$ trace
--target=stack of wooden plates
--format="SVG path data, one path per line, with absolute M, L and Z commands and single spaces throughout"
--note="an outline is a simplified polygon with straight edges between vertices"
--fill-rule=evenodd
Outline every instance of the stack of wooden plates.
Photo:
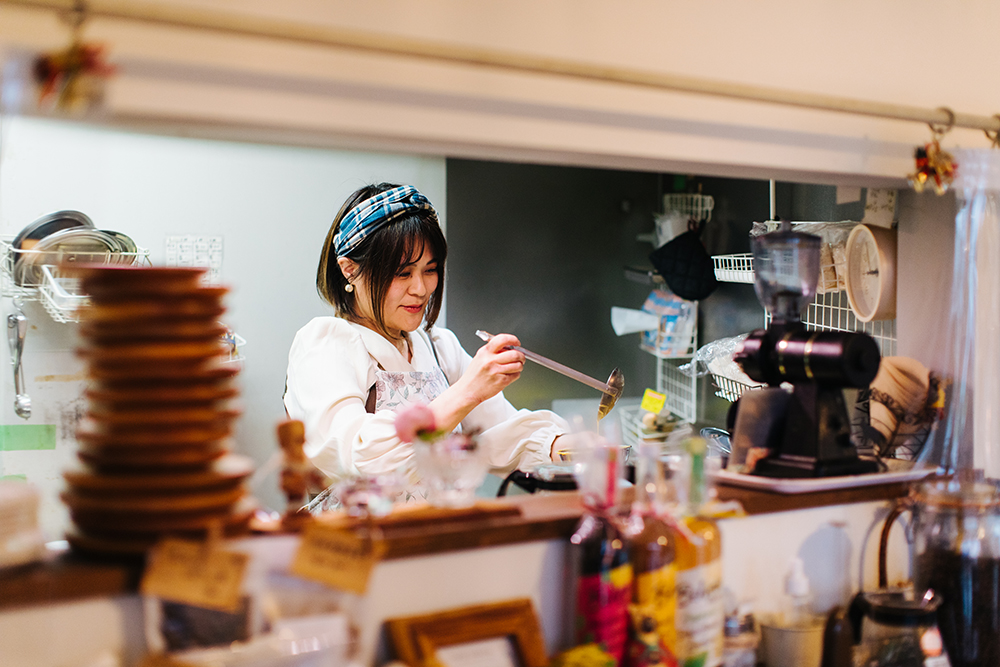
M 238 392 L 233 380 L 239 367 L 225 362 L 229 355 L 221 340 L 226 328 L 218 322 L 226 289 L 199 286 L 203 269 L 105 266 L 80 269 L 81 287 L 92 301 L 82 314 L 80 354 L 86 359 L 89 378 L 87 410 L 77 429 L 80 466 L 65 473 L 67 488 L 63 496 L 75 526 L 66 537 L 78 550 L 102 553 L 141 554 L 165 534 L 199 535 L 218 526 L 229 534 L 244 531 L 255 508 L 243 485 L 253 469 L 251 459 L 230 453 L 230 436 L 238 411 L 231 407 Z

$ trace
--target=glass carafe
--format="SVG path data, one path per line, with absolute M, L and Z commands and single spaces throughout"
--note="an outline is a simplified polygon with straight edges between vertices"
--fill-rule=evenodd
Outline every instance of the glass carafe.
M 1000 664 L 1000 493 L 992 483 L 941 480 L 926 483 L 914 494 L 914 583 L 918 596 L 930 588 L 942 599 L 938 611 L 938 623 L 952 667 L 995 667 Z

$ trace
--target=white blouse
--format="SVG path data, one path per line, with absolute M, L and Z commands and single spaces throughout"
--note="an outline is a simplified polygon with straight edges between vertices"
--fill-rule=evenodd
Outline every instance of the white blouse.
M 289 418 L 304 421 L 306 436 L 305 452 L 313 463 L 334 480 L 357 474 L 376 475 L 402 470 L 409 474 L 415 465 L 412 444 L 400 442 L 394 427 L 395 413 L 388 410 L 366 413 L 365 404 L 379 368 L 397 372 L 432 371 L 438 364 L 424 329 L 411 333 L 412 362 L 408 362 L 396 347 L 377 332 L 342 318 L 316 317 L 297 332 L 290 349 L 284 402 Z M 548 410 L 517 410 L 499 393 L 473 409 L 462 423 L 463 430 L 479 429 L 478 442 L 487 452 L 492 472 L 504 475 L 515 468 L 528 469 L 548 461 L 554 438 L 569 431 L 566 421 Z M 450 330 L 434 327 L 431 332 L 440 366 L 450 384 L 458 380 L 473 360 Z

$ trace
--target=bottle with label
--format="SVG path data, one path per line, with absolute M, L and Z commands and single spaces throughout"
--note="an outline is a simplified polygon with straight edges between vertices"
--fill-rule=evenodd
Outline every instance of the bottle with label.
M 661 517 L 663 506 L 662 498 L 665 483 L 659 459 L 660 444 L 642 442 L 633 450 L 636 457 L 634 500 L 624 529 L 630 545 L 630 557 L 634 574 L 631 601 L 629 606 L 630 634 L 626 664 L 630 667 L 647 667 L 651 665 L 663 665 L 671 667 L 677 664 L 675 659 L 676 639 L 674 620 L 676 605 L 675 532 Z
M 596 441 L 585 449 L 582 470 L 576 474 L 586 512 L 571 539 L 576 563 L 577 585 L 574 640 L 577 645 L 593 643 L 600 645 L 620 665 L 624 656 L 628 634 L 628 609 L 632 588 L 632 567 L 629 561 L 627 539 L 616 523 L 613 514 L 616 503 L 620 464 L 620 448 L 594 436 Z
M 690 461 L 690 476 L 685 514 L 682 520 L 685 529 L 679 532 L 676 544 L 676 577 L 677 603 L 675 615 L 675 627 L 678 664 L 682 667 L 718 667 L 722 662 L 725 616 L 722 584 L 721 537 L 716 521 L 704 514 L 704 505 L 707 498 L 707 483 L 705 475 L 705 459 L 708 443 L 702 438 L 691 438 L 686 443 Z

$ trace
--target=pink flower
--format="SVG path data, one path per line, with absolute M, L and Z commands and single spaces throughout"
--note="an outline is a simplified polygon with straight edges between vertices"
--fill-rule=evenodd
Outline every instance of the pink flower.
M 427 405 L 418 403 L 410 406 L 398 413 L 395 420 L 395 427 L 397 435 L 402 442 L 412 442 L 419 438 L 435 433 L 436 426 L 434 414 Z

